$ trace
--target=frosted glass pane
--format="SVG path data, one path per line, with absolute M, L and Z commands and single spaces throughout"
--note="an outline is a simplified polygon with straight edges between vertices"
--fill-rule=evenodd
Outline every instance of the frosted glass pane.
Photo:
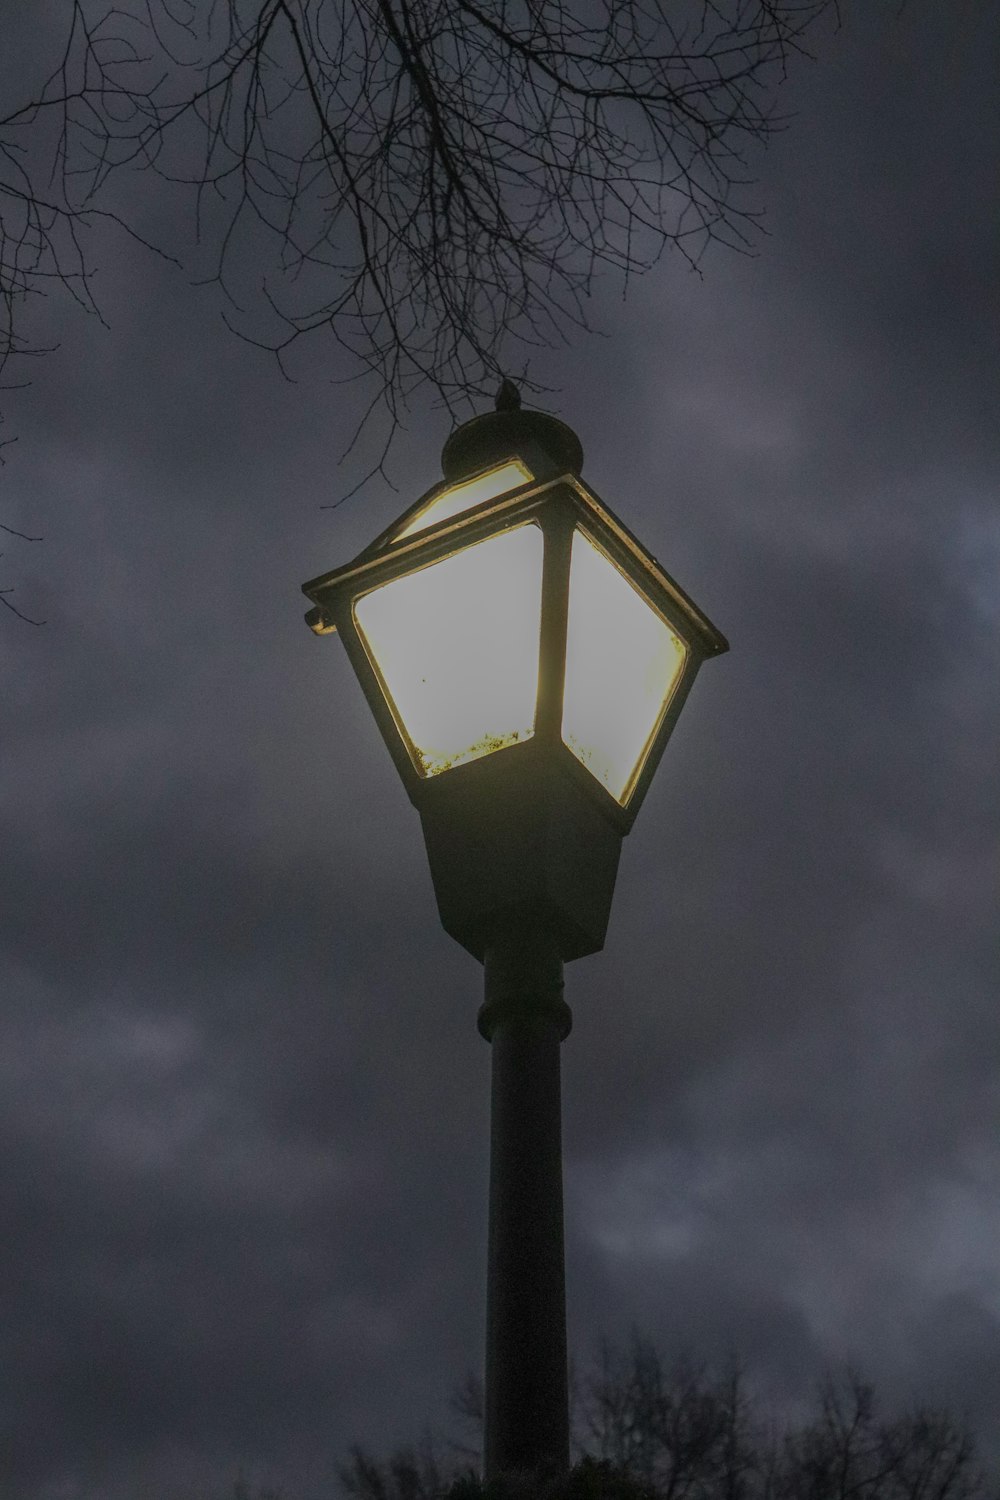
M 448 488 L 441 492 L 401 530 L 392 540 L 398 540 L 459 514 L 466 510 L 524 484 L 532 479 L 531 471 L 519 460 L 513 460 L 473 479 Z
M 419 771 L 430 776 L 533 735 L 539 665 L 543 536 L 537 525 L 529 523 L 498 535 L 371 591 L 357 601 L 353 610 L 361 636 L 378 667 L 396 713 L 415 749 Z
M 688 650 L 683 641 L 601 550 L 578 530 L 572 542 L 566 672 L 562 735 L 567 746 L 621 804 L 626 803 L 661 718 L 681 675 Z

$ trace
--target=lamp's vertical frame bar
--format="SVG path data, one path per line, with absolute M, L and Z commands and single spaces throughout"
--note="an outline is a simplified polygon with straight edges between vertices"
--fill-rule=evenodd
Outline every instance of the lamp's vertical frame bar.
M 538 696 L 536 706 L 535 733 L 538 738 L 549 743 L 557 742 L 561 734 L 568 621 L 571 552 L 574 527 L 574 510 L 571 502 L 552 506 L 543 519 L 544 543 Z
M 404 725 L 398 722 L 392 707 L 390 697 L 375 663 L 371 659 L 362 639 L 353 615 L 353 601 L 338 601 L 340 606 L 335 615 L 338 629 L 350 662 L 400 777 L 412 799 L 414 786 L 422 779 L 416 767 L 416 755 Z

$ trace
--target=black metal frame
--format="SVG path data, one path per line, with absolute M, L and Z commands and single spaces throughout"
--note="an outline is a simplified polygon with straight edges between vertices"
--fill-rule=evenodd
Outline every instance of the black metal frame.
M 425 494 L 378 540 L 347 565 L 307 582 L 302 589 L 318 608 L 307 616 L 317 633 L 339 631 L 410 797 L 419 808 L 424 787 L 435 778 L 422 775 L 404 726 L 397 721 L 384 683 L 361 639 L 353 615 L 354 601 L 371 590 L 520 524 L 536 522 L 544 535 L 542 622 L 538 700 L 534 737 L 558 742 L 624 833 L 630 829 L 701 662 L 728 649 L 726 640 L 656 560 L 581 480 L 569 475 L 542 484 L 533 481 L 396 543 L 383 540 L 439 491 L 440 485 Z M 560 738 L 569 582 L 569 547 L 574 529 L 580 528 L 632 582 L 688 646 L 688 655 L 680 680 L 655 732 L 643 767 L 624 807 L 584 768 Z M 453 777 L 468 768 L 460 765 L 442 774 Z M 495 753 L 506 755 L 521 747 L 512 746 Z
M 441 487 L 436 485 L 351 563 L 308 582 L 303 590 L 316 606 L 306 618 L 317 633 L 338 631 L 410 798 L 421 815 L 442 920 L 448 932 L 481 959 L 495 927 L 521 905 L 546 911 L 560 933 L 564 959 L 582 956 L 603 946 L 622 837 L 630 830 L 702 661 L 728 649 L 726 640 L 656 560 L 580 478 L 566 474 L 543 482 L 533 481 L 401 540 L 391 538 Z M 544 537 L 538 696 L 533 737 L 433 775 L 424 774 L 379 671 L 362 638 L 353 611 L 360 596 L 477 543 L 525 524 L 538 524 Z M 561 738 L 572 536 L 578 528 L 611 560 L 685 643 L 687 653 L 681 675 L 654 731 L 635 782 L 623 806 L 581 762 Z

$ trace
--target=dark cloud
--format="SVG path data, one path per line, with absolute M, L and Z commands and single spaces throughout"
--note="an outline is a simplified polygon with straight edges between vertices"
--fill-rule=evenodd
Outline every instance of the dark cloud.
M 351 555 L 436 476 L 446 414 L 417 411 L 394 460 L 399 494 L 379 484 L 334 512 L 375 452 L 340 463 L 355 416 L 324 352 L 302 353 L 296 385 L 223 329 L 212 292 L 110 234 L 99 243 L 106 330 L 47 303 L 35 326 L 62 339 L 8 406 L 20 438 L 3 471 L 5 519 L 47 540 L 6 549 L 19 603 L 49 619 L 44 631 L 8 623 L 4 665 L 3 945 L 0 1317 L 6 1332 L 0 1486 L 16 1500 L 165 1498 L 222 1489 L 240 1464 L 308 1499 L 329 1492 L 336 1463 L 354 1439 L 383 1450 L 445 1420 L 448 1391 L 482 1356 L 489 1053 L 474 1029 L 482 971 L 439 930 L 419 829 L 337 643 L 304 630 L 299 582 Z M 872 1373 L 889 1403 L 927 1395 L 967 1409 L 988 1446 L 998 1400 L 996 891 L 998 803 L 995 236 L 997 29 L 991 13 L 973 5 L 944 19 L 931 6 L 846 17 L 792 82 L 797 116 L 762 164 L 769 233 L 755 259 L 710 254 L 700 279 L 668 261 L 622 305 L 605 297 L 595 318 L 609 333 L 537 362 L 587 450 L 586 475 L 732 639 L 732 654 L 705 667 L 625 850 L 607 950 L 567 971 L 575 1028 L 564 1049 L 569 1314 L 578 1367 L 602 1333 L 644 1332 L 713 1358 L 740 1347 L 765 1398 L 794 1414 L 827 1362 L 850 1358 Z M 153 228 L 167 211 L 130 188 Z

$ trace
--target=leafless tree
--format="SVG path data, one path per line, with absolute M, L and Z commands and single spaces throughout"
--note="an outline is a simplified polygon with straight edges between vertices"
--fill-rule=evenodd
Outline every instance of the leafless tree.
M 719 1378 L 683 1355 L 668 1369 L 654 1346 L 634 1333 L 628 1350 L 619 1350 L 606 1342 L 602 1344 L 597 1373 L 586 1382 L 583 1404 L 581 1446 L 620 1470 L 638 1477 L 647 1489 L 666 1500 L 744 1500 L 759 1462 L 762 1435 L 757 1429 L 743 1375 L 736 1358 Z
M 853 1374 L 828 1378 L 817 1393 L 816 1413 L 802 1425 L 780 1432 L 772 1419 L 765 1419 L 750 1393 L 747 1378 L 735 1357 L 719 1375 L 683 1357 L 668 1365 L 651 1343 L 634 1335 L 626 1349 L 603 1343 L 593 1371 L 580 1385 L 573 1444 L 578 1461 L 564 1487 L 550 1486 L 544 1500 L 995 1500 L 996 1490 L 977 1463 L 974 1440 L 965 1426 L 946 1411 L 921 1405 L 902 1415 L 882 1416 L 872 1387 Z M 445 1460 L 427 1439 L 420 1455 L 404 1450 L 383 1464 L 356 1448 L 340 1476 L 352 1500 L 526 1500 L 535 1493 L 514 1477 L 506 1488 L 481 1487 L 472 1474 L 477 1452 L 464 1443 L 450 1445 L 459 1458 Z M 469 1376 L 451 1405 L 468 1427 L 481 1429 L 483 1405 L 480 1382 Z
M 820 1413 L 810 1425 L 787 1437 L 776 1487 L 777 1500 L 933 1500 L 969 1500 L 985 1494 L 985 1480 L 975 1463 L 975 1446 L 969 1431 L 947 1411 L 923 1406 L 896 1418 L 881 1418 L 873 1388 L 854 1373 L 839 1381 L 828 1379 L 820 1395 Z
M 352 1447 L 347 1462 L 340 1465 L 338 1475 L 343 1492 L 355 1500 L 439 1500 L 453 1487 L 463 1474 L 472 1476 L 474 1466 L 445 1459 L 429 1434 L 425 1434 L 420 1449 L 402 1448 L 393 1453 L 387 1461 L 380 1463 L 359 1446 Z
M 304 336 L 324 331 L 347 349 L 390 408 L 426 382 L 449 402 L 495 385 L 511 333 L 529 344 L 559 338 L 584 321 L 584 304 L 600 266 L 631 276 L 673 245 L 694 265 L 711 239 L 745 249 L 752 240 L 754 213 L 737 190 L 746 181 L 749 151 L 781 126 L 774 100 L 790 59 L 832 0 L 118 0 L 69 0 L 61 54 L 33 95 L 0 108 L 0 268 L 4 313 L 0 357 L 27 350 L 16 321 L 24 298 L 58 283 L 94 311 L 84 235 L 95 215 L 122 215 L 111 180 L 138 169 L 161 176 L 169 196 L 186 187 L 194 194 L 196 235 L 238 330 L 284 355 Z
M 600 267 L 631 277 L 672 245 L 694 266 L 711 239 L 745 250 L 752 241 L 755 212 L 741 197 L 751 149 L 782 125 L 774 103 L 788 64 L 814 23 L 837 0 L 64 0 L 65 27 L 37 83 L 8 68 L 25 95 L 0 101 L 0 378 L 21 358 L 41 352 L 25 305 L 57 288 L 97 317 L 88 234 L 102 220 L 142 239 L 123 204 L 125 174 L 156 175 L 170 222 L 182 223 L 185 191 L 193 198 L 192 232 L 154 247 L 220 286 L 226 320 L 245 337 L 274 351 L 282 365 L 300 340 L 325 333 L 351 355 L 357 378 L 370 377 L 355 431 L 378 409 L 389 416 L 379 469 L 406 398 L 426 384 L 450 407 L 484 393 L 512 361 L 511 340 L 529 350 L 585 325 L 585 303 Z M 0 603 L 20 613 L 3 588 Z

